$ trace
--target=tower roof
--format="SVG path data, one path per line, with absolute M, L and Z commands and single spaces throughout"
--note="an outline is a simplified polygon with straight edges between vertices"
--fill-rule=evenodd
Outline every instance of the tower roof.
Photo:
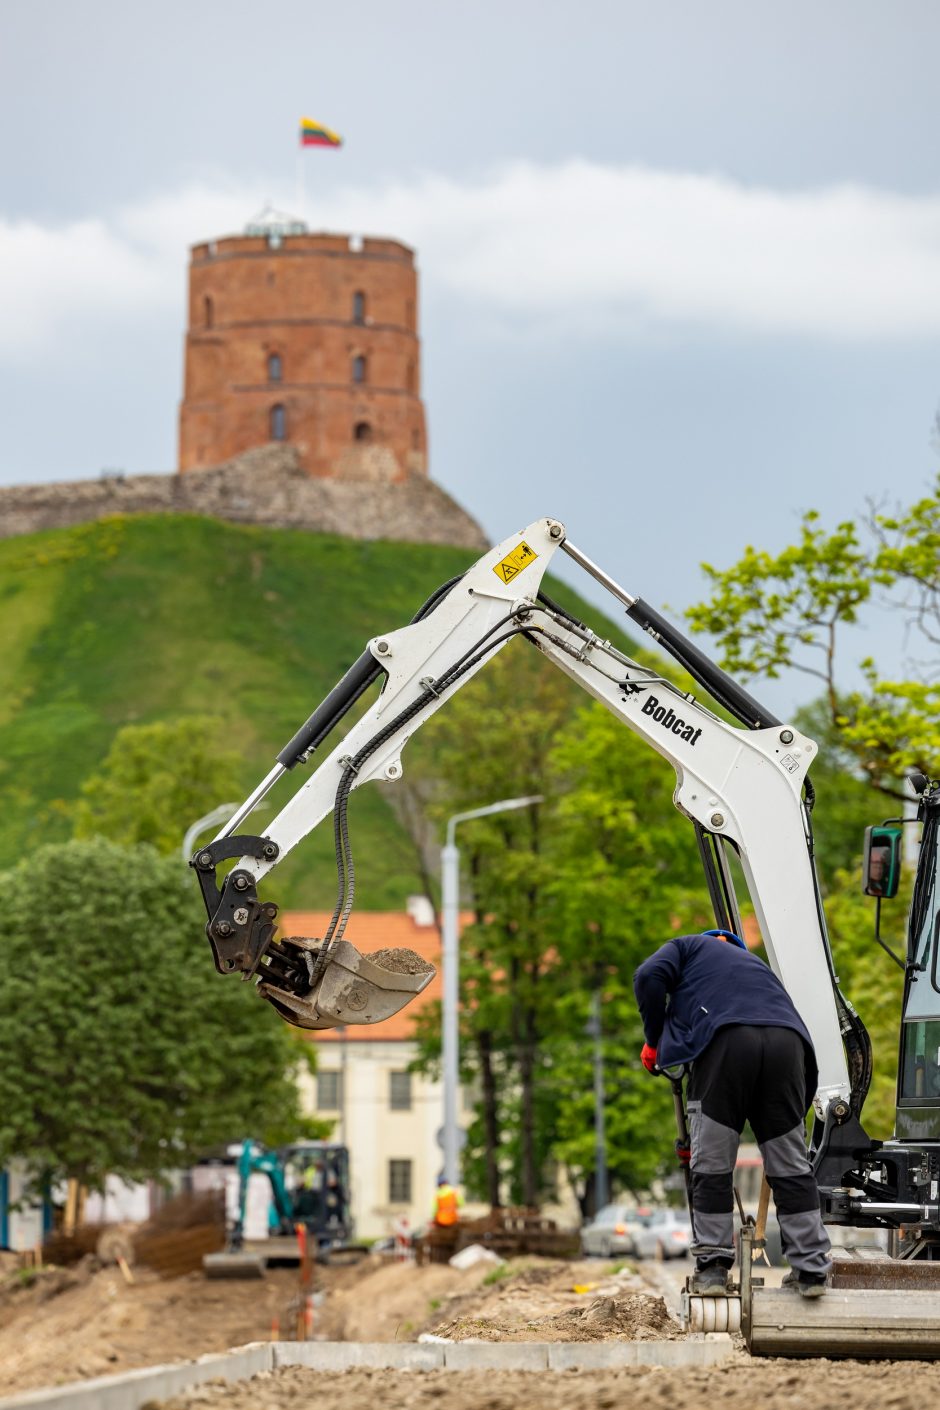
M 309 228 L 304 221 L 285 212 L 278 211 L 269 203 L 245 225 L 244 234 L 252 236 L 283 236 L 306 234 Z

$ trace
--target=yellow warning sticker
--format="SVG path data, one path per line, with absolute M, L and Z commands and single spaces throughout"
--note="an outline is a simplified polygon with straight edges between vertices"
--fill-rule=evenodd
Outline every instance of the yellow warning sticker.
M 539 557 L 526 542 L 522 542 L 495 566 L 494 571 L 501 581 L 508 584 L 534 560 Z

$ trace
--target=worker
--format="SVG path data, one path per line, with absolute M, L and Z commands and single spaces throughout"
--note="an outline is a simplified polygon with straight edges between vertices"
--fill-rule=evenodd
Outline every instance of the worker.
M 436 1226 L 443 1228 L 454 1226 L 458 1221 L 458 1208 L 463 1201 L 456 1188 L 451 1185 L 445 1177 L 441 1176 L 437 1183 L 433 1221 Z
M 791 1267 L 783 1283 L 809 1298 L 825 1292 L 831 1270 L 830 1243 L 822 1223 L 818 1191 L 806 1151 L 805 1116 L 817 1087 L 817 1066 L 810 1036 L 787 992 L 771 970 L 730 931 L 720 930 L 673 938 L 642 963 L 634 975 L 634 989 L 646 1036 L 640 1060 L 650 1072 L 690 1063 L 688 1097 L 693 1245 L 696 1262 L 692 1291 L 717 1297 L 728 1291 L 728 1274 L 733 1262 L 733 1179 L 739 1141 L 745 1122 L 749 1122 L 761 1149 L 765 1174 L 773 1192 L 784 1253 Z

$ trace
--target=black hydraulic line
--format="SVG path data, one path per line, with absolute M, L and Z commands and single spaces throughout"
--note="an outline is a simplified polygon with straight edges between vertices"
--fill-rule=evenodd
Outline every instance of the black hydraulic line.
M 288 770 L 304 760 L 328 735 L 360 697 L 383 672 L 383 668 L 368 649 L 357 660 L 277 756 L 278 762 Z M 437 588 L 412 618 L 412 625 L 425 619 L 460 580 L 461 574 Z
M 552 599 L 541 589 L 537 592 L 537 600 L 553 612 L 584 630 L 589 630 L 586 624 L 576 617 L 570 612 Z
M 657 641 L 661 643 L 688 673 L 711 694 L 713 698 L 739 720 L 750 728 L 767 728 L 779 725 L 781 721 L 762 706 L 666 619 L 642 599 L 638 598 L 633 605 L 626 609 L 628 616 Z
M 718 870 L 712 848 L 712 834 L 707 833 L 700 823 L 693 820 L 693 824 L 708 891 L 716 924 L 720 929 L 733 930 L 730 912 L 722 885 L 722 879 Z

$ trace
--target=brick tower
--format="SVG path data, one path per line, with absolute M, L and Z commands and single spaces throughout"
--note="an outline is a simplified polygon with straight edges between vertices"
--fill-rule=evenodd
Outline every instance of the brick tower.
M 184 391 L 180 414 L 180 472 L 211 467 L 268 442 L 287 442 L 297 450 L 304 469 L 312 476 L 396 481 L 427 472 L 425 418 L 420 393 L 420 361 L 417 331 L 417 280 L 413 250 L 394 240 L 309 233 L 303 224 L 266 212 L 242 234 L 194 246 L 191 251 Z

